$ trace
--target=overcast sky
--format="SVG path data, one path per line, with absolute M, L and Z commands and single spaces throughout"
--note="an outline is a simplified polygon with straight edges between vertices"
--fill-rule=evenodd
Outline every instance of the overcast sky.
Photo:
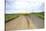
M 17 12 L 21 13 L 19 12 L 23 13 L 28 12 L 33 12 L 31 11 L 36 12 L 34 11 L 39 12 L 43 11 L 44 7 L 44 5 L 43 0 L 6 0 L 6 13 L 19 13 Z

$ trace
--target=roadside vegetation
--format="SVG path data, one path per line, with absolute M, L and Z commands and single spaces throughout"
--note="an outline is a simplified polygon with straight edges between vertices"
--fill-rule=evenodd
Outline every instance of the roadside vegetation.
M 24 15 L 25 16 L 29 14 L 5 14 L 5 21 L 6 23 L 10 21 L 19 17 L 19 16 L 23 16 Z
M 41 13 L 32 13 L 32 14 L 37 16 L 44 20 L 44 12 L 39 12 Z
M 5 14 L 5 22 L 8 22 L 14 19 L 19 17 L 19 15 L 17 14 Z

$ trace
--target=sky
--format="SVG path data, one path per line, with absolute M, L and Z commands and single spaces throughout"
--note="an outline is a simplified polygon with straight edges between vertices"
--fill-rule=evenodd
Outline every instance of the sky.
M 43 0 L 6 0 L 6 13 L 24 13 L 37 12 L 42 12 L 44 8 L 44 4 Z

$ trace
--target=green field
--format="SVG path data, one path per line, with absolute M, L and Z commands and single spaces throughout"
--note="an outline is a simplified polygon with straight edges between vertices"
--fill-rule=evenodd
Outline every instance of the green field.
M 42 19 L 44 19 L 44 12 L 39 12 L 41 13 L 32 13 L 32 14 L 37 16 L 41 18 Z
M 15 18 L 19 17 L 19 15 L 17 14 L 5 14 L 5 20 L 6 22 Z

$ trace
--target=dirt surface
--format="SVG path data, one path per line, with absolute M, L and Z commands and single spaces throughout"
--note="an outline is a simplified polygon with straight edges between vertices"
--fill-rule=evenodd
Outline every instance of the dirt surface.
M 29 28 L 34 28 L 32 27 L 32 24 L 29 25 L 29 22 L 32 23 L 32 22 L 31 22 L 30 21 L 28 22 L 25 16 L 20 16 L 20 17 L 11 21 L 6 24 L 6 29 L 8 31 L 8 30 L 29 29 Z M 30 27 L 29 27 L 30 26 Z
M 37 29 L 43 29 L 44 27 L 44 20 L 39 17 L 35 15 L 31 15 L 30 18 L 31 18 L 33 23 L 37 26 Z
M 40 20 L 40 18 L 33 16 L 20 16 L 20 17 L 11 21 L 7 23 L 6 24 L 6 31 L 15 30 L 20 30 L 23 29 L 21 30 L 30 29 L 40 28 L 40 26 L 43 27 L 43 20 Z

